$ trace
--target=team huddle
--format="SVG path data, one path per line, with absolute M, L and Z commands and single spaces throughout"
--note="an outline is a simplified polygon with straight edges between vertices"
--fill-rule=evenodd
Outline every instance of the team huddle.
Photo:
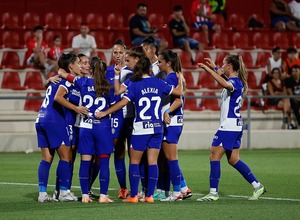
M 110 181 L 110 172 L 109 161 L 113 153 L 115 169 L 120 188 L 118 197 L 127 203 L 136 203 L 140 202 L 152 203 L 156 200 L 165 201 L 179 201 L 192 197 L 192 192 L 187 185 L 178 161 L 177 145 L 183 128 L 184 112 L 183 114 L 185 83 L 182 74 L 180 59 L 176 53 L 170 50 L 166 50 L 157 55 L 157 45 L 152 37 L 145 39 L 141 46 L 137 46 L 127 50 L 122 41 L 116 40 L 112 50 L 115 64 L 107 67 L 105 62 L 96 56 L 90 59 L 83 55 L 65 54 L 61 55 L 58 62 L 59 67 L 58 76 L 53 77 L 48 80 L 46 93 L 36 121 L 36 127 L 38 143 L 42 156 L 38 171 L 39 189 L 38 202 L 71 201 L 78 201 L 78 197 L 70 191 L 72 183 L 73 167 L 77 151 L 80 155 L 79 180 L 82 194 L 81 199 L 82 203 L 91 203 L 95 197 L 91 192 L 92 185 L 99 173 L 100 189 L 99 203 L 110 203 L 114 201 L 108 196 L 108 189 Z M 247 81 L 245 68 L 241 57 L 237 55 L 229 55 L 224 59 L 222 70 L 217 67 L 211 59 L 205 59 L 206 63 L 198 63 L 199 67 L 205 69 L 223 87 L 221 109 L 221 124 L 212 143 L 211 156 L 210 193 L 196 201 L 215 201 L 219 199 L 218 192 L 218 187 L 220 176 L 220 160 L 225 153 L 230 164 L 241 173 L 246 180 L 253 186 L 254 190 L 251 200 L 255 200 L 266 191 L 265 187 L 258 181 L 248 166 L 239 159 L 239 151 L 242 134 L 242 120 L 240 110 L 243 95 L 247 90 Z M 56 171 L 56 188 L 52 197 L 47 194 L 48 177 L 55 151 L 58 153 L 60 159 Z M 126 143 L 130 160 L 129 169 L 130 193 L 127 188 L 125 157 L 126 153 Z M 173 190 L 170 194 L 170 183 L 172 183 Z

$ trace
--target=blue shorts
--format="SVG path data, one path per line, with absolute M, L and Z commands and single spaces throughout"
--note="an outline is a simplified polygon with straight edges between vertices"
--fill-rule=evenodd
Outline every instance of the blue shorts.
M 131 41 L 132 45 L 136 46 L 140 46 L 143 42 L 143 41 L 147 39 L 149 37 L 137 37 Z M 155 41 L 158 46 L 162 40 L 159 38 L 155 38 Z
M 184 37 L 177 39 L 175 43 L 177 46 L 182 47 L 183 47 L 184 42 L 187 41 L 189 42 L 189 45 L 191 49 L 198 49 L 199 42 L 196 40 L 192 38 Z
M 130 147 L 138 151 L 144 151 L 148 149 L 146 148 L 151 148 L 160 149 L 161 147 L 163 137 L 163 133 L 158 133 L 156 134 L 137 135 L 132 135 L 131 138 L 131 142 Z
M 285 16 L 281 16 L 279 17 L 273 18 L 271 21 L 271 27 L 275 27 L 276 23 L 281 21 L 285 23 L 292 21 L 289 17 Z
M 37 135 L 38 148 L 45 148 L 56 149 L 60 147 L 62 145 L 70 146 L 70 142 L 68 133 L 68 129 L 66 126 L 58 124 L 50 123 L 37 123 L 35 124 Z
M 78 138 L 79 134 L 79 127 L 72 125 L 68 125 L 68 130 L 70 142 L 71 146 L 78 146 L 79 136 Z
M 244 131 L 222 131 L 218 130 L 216 133 L 212 142 L 212 146 L 224 146 L 222 147 L 226 150 L 232 151 L 234 149 L 239 149 L 241 144 L 241 140 L 243 132 Z
M 133 124 L 134 118 L 133 117 L 129 118 L 117 117 L 112 116 L 111 120 L 112 124 L 112 133 L 113 139 L 122 138 L 130 138 L 131 134 L 132 134 Z
M 94 129 L 80 128 L 79 131 L 79 136 L 78 153 L 82 154 L 83 155 L 94 155 L 109 154 L 113 153 L 114 145 L 110 127 L 104 127 L 100 128 L 92 128 Z
M 214 22 L 206 21 L 203 21 L 199 22 L 194 22 L 192 25 L 192 27 L 200 29 L 202 26 L 203 25 L 207 25 L 208 27 L 208 29 L 212 29 L 215 24 Z
M 170 127 L 165 127 L 164 130 L 164 136 L 163 140 L 169 143 L 178 144 L 180 135 L 181 135 L 183 127 L 181 126 L 168 126 Z

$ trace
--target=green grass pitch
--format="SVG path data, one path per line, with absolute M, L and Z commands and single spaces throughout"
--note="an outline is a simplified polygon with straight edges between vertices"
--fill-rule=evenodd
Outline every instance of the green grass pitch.
M 111 204 L 100 204 L 95 202 L 86 205 L 80 202 L 58 203 L 37 203 L 37 171 L 40 160 L 40 153 L 0 153 L 0 219 L 6 219 L 107 219 L 191 219 L 300 219 L 300 194 L 299 190 L 300 182 L 300 149 L 287 149 L 285 150 L 241 150 L 241 159 L 249 165 L 255 175 L 267 188 L 268 192 L 257 201 L 248 201 L 247 199 L 253 192 L 252 186 L 246 182 L 236 170 L 227 164 L 226 157 L 223 158 L 221 166 L 222 171 L 219 189 L 220 199 L 216 202 L 199 202 L 195 200 L 209 191 L 209 151 L 179 151 L 179 160 L 183 173 L 189 186 L 194 194 L 191 198 L 180 202 L 156 202 L 152 204 L 124 204 L 117 196 L 118 185 L 114 171 L 113 158 L 111 162 L 111 176 L 110 189 L 108 193 L 115 202 Z M 80 192 L 78 176 L 79 164 L 79 154 L 75 165 L 72 191 L 80 197 Z M 52 166 L 49 181 L 48 193 L 52 195 L 58 156 Z M 93 192 L 98 194 L 99 180 L 95 181 Z

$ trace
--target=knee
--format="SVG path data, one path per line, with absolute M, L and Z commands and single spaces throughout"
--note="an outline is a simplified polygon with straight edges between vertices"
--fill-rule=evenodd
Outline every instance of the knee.
M 286 26 L 284 22 L 277 22 L 275 26 L 275 28 L 279 31 L 285 31 L 286 30 Z

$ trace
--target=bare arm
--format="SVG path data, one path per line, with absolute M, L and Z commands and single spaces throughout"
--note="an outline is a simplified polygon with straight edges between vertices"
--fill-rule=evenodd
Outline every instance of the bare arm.
M 101 118 L 105 117 L 110 114 L 119 110 L 124 107 L 124 106 L 128 104 L 129 100 L 126 98 L 122 98 L 121 100 L 105 111 L 101 112 L 96 112 L 95 114 L 96 118 Z
M 54 76 L 49 78 L 48 78 L 45 83 L 45 88 L 49 87 L 48 86 L 51 82 L 55 84 L 61 81 L 61 78 L 58 76 Z

